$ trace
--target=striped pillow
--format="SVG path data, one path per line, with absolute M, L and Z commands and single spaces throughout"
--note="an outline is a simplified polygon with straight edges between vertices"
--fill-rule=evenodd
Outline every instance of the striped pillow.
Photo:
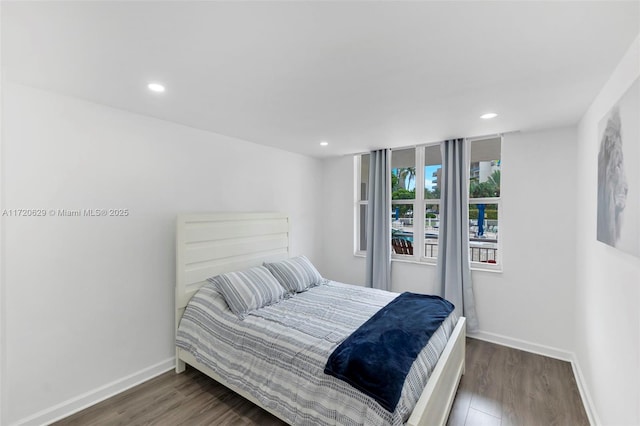
M 269 270 L 262 266 L 258 266 L 244 271 L 225 273 L 208 279 L 222 294 L 232 312 L 242 320 L 250 311 L 279 302 L 287 295 L 287 291 L 282 287 L 269 271 Z
M 295 293 L 304 291 L 311 287 L 325 283 L 327 280 L 323 279 L 321 275 L 309 260 L 304 256 L 300 256 L 274 263 L 264 263 L 264 265 L 280 283 L 284 287 L 291 293 Z

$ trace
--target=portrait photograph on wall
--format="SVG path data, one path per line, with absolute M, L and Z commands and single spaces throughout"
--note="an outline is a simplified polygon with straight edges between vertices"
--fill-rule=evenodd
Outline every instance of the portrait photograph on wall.
M 597 239 L 602 242 L 632 255 L 640 257 L 640 78 L 638 78 L 601 120 L 598 125 L 599 144 L 598 161 Z

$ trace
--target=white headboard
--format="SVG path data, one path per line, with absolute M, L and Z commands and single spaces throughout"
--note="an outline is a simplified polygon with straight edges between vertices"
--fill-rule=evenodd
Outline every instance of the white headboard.
M 177 220 L 176 249 L 176 320 L 180 319 L 182 311 L 195 292 L 203 285 L 207 278 L 226 272 L 241 270 L 260 265 L 265 261 L 278 261 L 289 257 L 289 219 L 285 214 L 277 213 L 205 213 L 203 214 L 179 214 Z

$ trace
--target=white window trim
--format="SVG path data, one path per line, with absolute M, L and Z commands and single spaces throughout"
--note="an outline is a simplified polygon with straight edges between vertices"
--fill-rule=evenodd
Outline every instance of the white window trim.
M 497 237 L 497 245 L 496 264 L 481 262 L 470 261 L 471 269 L 474 270 L 502 272 L 502 237 Z M 468 204 L 497 204 L 498 208 L 498 221 L 502 216 L 502 208 L 501 197 L 492 197 L 490 198 L 469 198 Z M 468 218 L 468 211 L 467 216 Z
M 437 258 L 431 257 L 426 256 L 425 244 L 426 242 L 424 236 L 426 229 L 423 229 L 422 236 L 423 241 L 422 242 L 422 251 L 420 261 L 422 263 L 430 264 L 435 266 L 437 263 Z M 441 205 L 441 199 L 425 199 L 423 203 L 422 202 L 423 208 L 423 218 L 426 212 L 425 204 L 434 204 Z
M 424 199 L 424 172 L 425 148 L 434 145 L 440 145 L 441 141 L 415 146 L 410 146 L 391 149 L 391 155 L 390 168 L 392 168 L 393 151 L 415 148 L 416 176 L 416 198 L 412 200 L 391 200 L 391 204 L 413 204 L 413 217 L 425 217 L 425 204 L 441 204 L 441 199 Z M 354 255 L 360 257 L 366 257 L 366 250 L 359 250 L 360 234 L 360 207 L 368 204 L 368 200 L 360 200 L 361 159 L 363 154 L 354 156 L 354 193 L 355 197 L 354 210 Z M 414 232 L 413 243 L 414 255 L 399 255 L 392 252 L 392 261 L 432 265 L 437 265 L 437 258 L 426 257 L 425 247 L 424 224 L 421 224 L 422 232 Z M 496 258 L 496 264 L 470 261 L 470 268 L 475 271 L 502 272 L 503 262 L 502 258 L 503 248 L 502 244 L 503 238 L 499 237 L 497 243 L 498 247 Z M 490 198 L 468 198 L 468 204 L 498 204 L 498 219 L 503 218 L 501 197 L 492 197 Z M 471 143 L 476 140 L 486 139 L 486 137 L 471 138 Z
M 424 205 L 424 174 L 425 146 L 439 145 L 440 143 L 436 143 L 411 147 L 400 148 L 395 150 L 415 149 L 415 166 L 416 170 L 415 183 L 415 189 L 416 197 L 412 200 L 392 200 L 391 204 L 413 204 L 414 231 L 413 234 L 413 247 L 414 251 L 413 255 L 399 255 L 392 252 L 392 260 L 396 260 L 409 261 L 417 263 L 431 263 L 435 264 L 436 259 L 424 257 L 424 223 L 419 225 L 423 232 L 418 232 L 417 225 L 415 218 L 424 218 L 424 214 L 425 210 Z M 393 161 L 393 148 L 391 154 L 391 166 Z
M 366 257 L 366 250 L 361 250 L 359 249 L 361 237 L 360 232 L 361 227 L 360 220 L 360 210 L 362 205 L 368 205 L 368 200 L 360 200 L 361 180 L 360 181 L 361 173 L 361 164 L 362 154 L 354 156 L 354 197 L 355 201 L 354 206 L 354 228 L 355 228 L 353 245 L 354 249 L 354 255 L 364 257 Z

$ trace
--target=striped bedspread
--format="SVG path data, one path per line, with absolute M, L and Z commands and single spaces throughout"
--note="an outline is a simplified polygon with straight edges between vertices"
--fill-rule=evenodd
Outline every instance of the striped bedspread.
M 194 355 L 197 360 L 225 378 L 229 383 L 245 390 L 256 398 L 266 407 L 280 414 L 288 423 L 296 425 L 400 425 L 406 422 L 422 391 L 458 319 L 452 313 L 434 334 L 413 364 L 405 382 L 399 403 L 393 413 L 388 412 L 373 399 L 340 380 L 323 372 L 329 356 L 338 345 L 369 318 L 399 294 L 332 282 L 293 296 L 279 303 L 253 311 L 244 320 L 240 320 L 230 311 L 221 295 L 208 283 L 192 299 L 186 309 L 178 329 L 176 345 Z

